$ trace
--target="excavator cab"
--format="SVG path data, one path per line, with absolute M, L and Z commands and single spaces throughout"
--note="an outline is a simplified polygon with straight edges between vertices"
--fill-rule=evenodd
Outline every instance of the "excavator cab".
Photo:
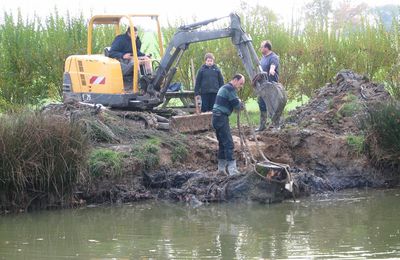
M 114 25 L 115 29 L 115 35 L 121 34 L 121 22 L 127 21 L 131 31 L 130 34 L 135 36 L 134 29 L 134 19 L 139 17 L 155 21 L 157 36 L 159 53 L 162 57 L 164 53 L 159 19 L 158 15 L 152 14 L 130 14 L 128 15 L 96 15 L 91 18 L 88 27 L 88 32 L 87 53 L 84 55 L 74 55 L 70 56 L 66 59 L 63 79 L 63 94 L 64 102 L 72 100 L 88 103 L 100 104 L 114 108 L 133 110 L 150 110 L 164 102 L 164 98 L 155 91 L 147 91 L 146 86 L 151 79 L 152 75 L 141 75 L 137 53 L 137 48 L 134 36 L 131 40 L 132 44 L 133 56 L 134 64 L 132 76 L 127 77 L 123 75 L 121 68 L 120 62 L 116 59 L 108 57 L 109 48 L 105 47 L 104 53 L 98 54 L 92 54 L 93 30 L 95 25 Z

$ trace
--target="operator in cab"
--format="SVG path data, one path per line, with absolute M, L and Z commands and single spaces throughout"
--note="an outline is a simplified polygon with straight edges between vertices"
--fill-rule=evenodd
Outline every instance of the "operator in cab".
M 133 49 L 131 40 L 130 27 L 128 27 L 127 31 L 123 34 L 117 36 L 114 40 L 111 46 L 109 53 L 109 57 L 117 59 L 120 61 L 122 72 L 124 76 L 132 76 L 133 74 L 134 61 L 133 60 Z M 137 28 L 134 27 L 136 47 L 137 51 L 138 60 L 140 65 L 144 65 L 144 74 L 151 74 L 152 72 L 151 61 L 148 55 L 140 51 L 142 44 L 137 32 Z

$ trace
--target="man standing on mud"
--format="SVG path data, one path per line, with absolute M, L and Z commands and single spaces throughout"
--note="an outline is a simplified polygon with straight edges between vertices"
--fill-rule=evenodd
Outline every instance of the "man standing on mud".
M 268 82 L 279 82 L 279 67 L 280 63 L 279 60 L 279 56 L 272 51 L 272 45 L 270 41 L 266 40 L 261 43 L 260 49 L 262 54 L 260 61 L 260 63 L 263 71 L 268 73 Z M 262 131 L 266 129 L 267 113 L 267 109 L 266 105 L 264 101 L 261 97 L 258 97 L 258 101 L 260 112 L 260 123 L 259 127 L 254 131 Z
M 239 110 L 244 108 L 244 104 L 239 100 L 237 93 L 243 86 L 245 82 L 244 76 L 240 74 L 236 74 L 229 83 L 225 84 L 219 89 L 212 112 L 212 126 L 216 131 L 216 135 L 219 143 L 218 158 L 218 172 L 226 174 L 226 167 L 229 175 L 233 175 L 239 173 L 233 154 L 234 150 L 234 146 L 229 123 L 229 117 L 233 110 L 234 109 Z

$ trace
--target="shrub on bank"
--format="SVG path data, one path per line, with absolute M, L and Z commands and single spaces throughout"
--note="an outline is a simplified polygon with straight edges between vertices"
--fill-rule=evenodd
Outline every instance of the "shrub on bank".
M 398 102 L 390 102 L 392 103 L 376 104 L 368 109 L 368 117 L 363 123 L 364 128 L 366 128 L 367 132 L 366 142 L 368 149 L 368 151 L 373 163 L 378 166 L 384 168 L 388 167 L 397 168 L 400 166 L 400 106 Z
M 16 208 L 23 208 L 27 209 L 35 207 L 45 208 L 53 206 L 62 206 L 70 202 L 74 185 L 81 179 L 83 170 L 86 166 L 88 146 L 87 138 L 82 134 L 79 126 L 54 116 L 46 116 L 36 113 L 29 112 L 22 114 L 9 114 L 1 116 L 0 133 L 0 211 Z

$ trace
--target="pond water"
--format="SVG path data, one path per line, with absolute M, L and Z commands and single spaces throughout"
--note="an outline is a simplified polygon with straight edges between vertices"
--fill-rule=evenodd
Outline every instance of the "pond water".
M 278 259 L 324 259 L 344 258 L 353 259 L 380 258 L 400 258 L 400 190 L 352 190 L 336 193 L 302 198 L 295 202 L 291 201 L 270 205 L 255 203 L 228 203 L 203 205 L 196 207 L 184 204 L 152 202 L 105 207 L 89 207 L 80 209 L 45 211 L 24 214 L 0 216 L 0 259 Z

